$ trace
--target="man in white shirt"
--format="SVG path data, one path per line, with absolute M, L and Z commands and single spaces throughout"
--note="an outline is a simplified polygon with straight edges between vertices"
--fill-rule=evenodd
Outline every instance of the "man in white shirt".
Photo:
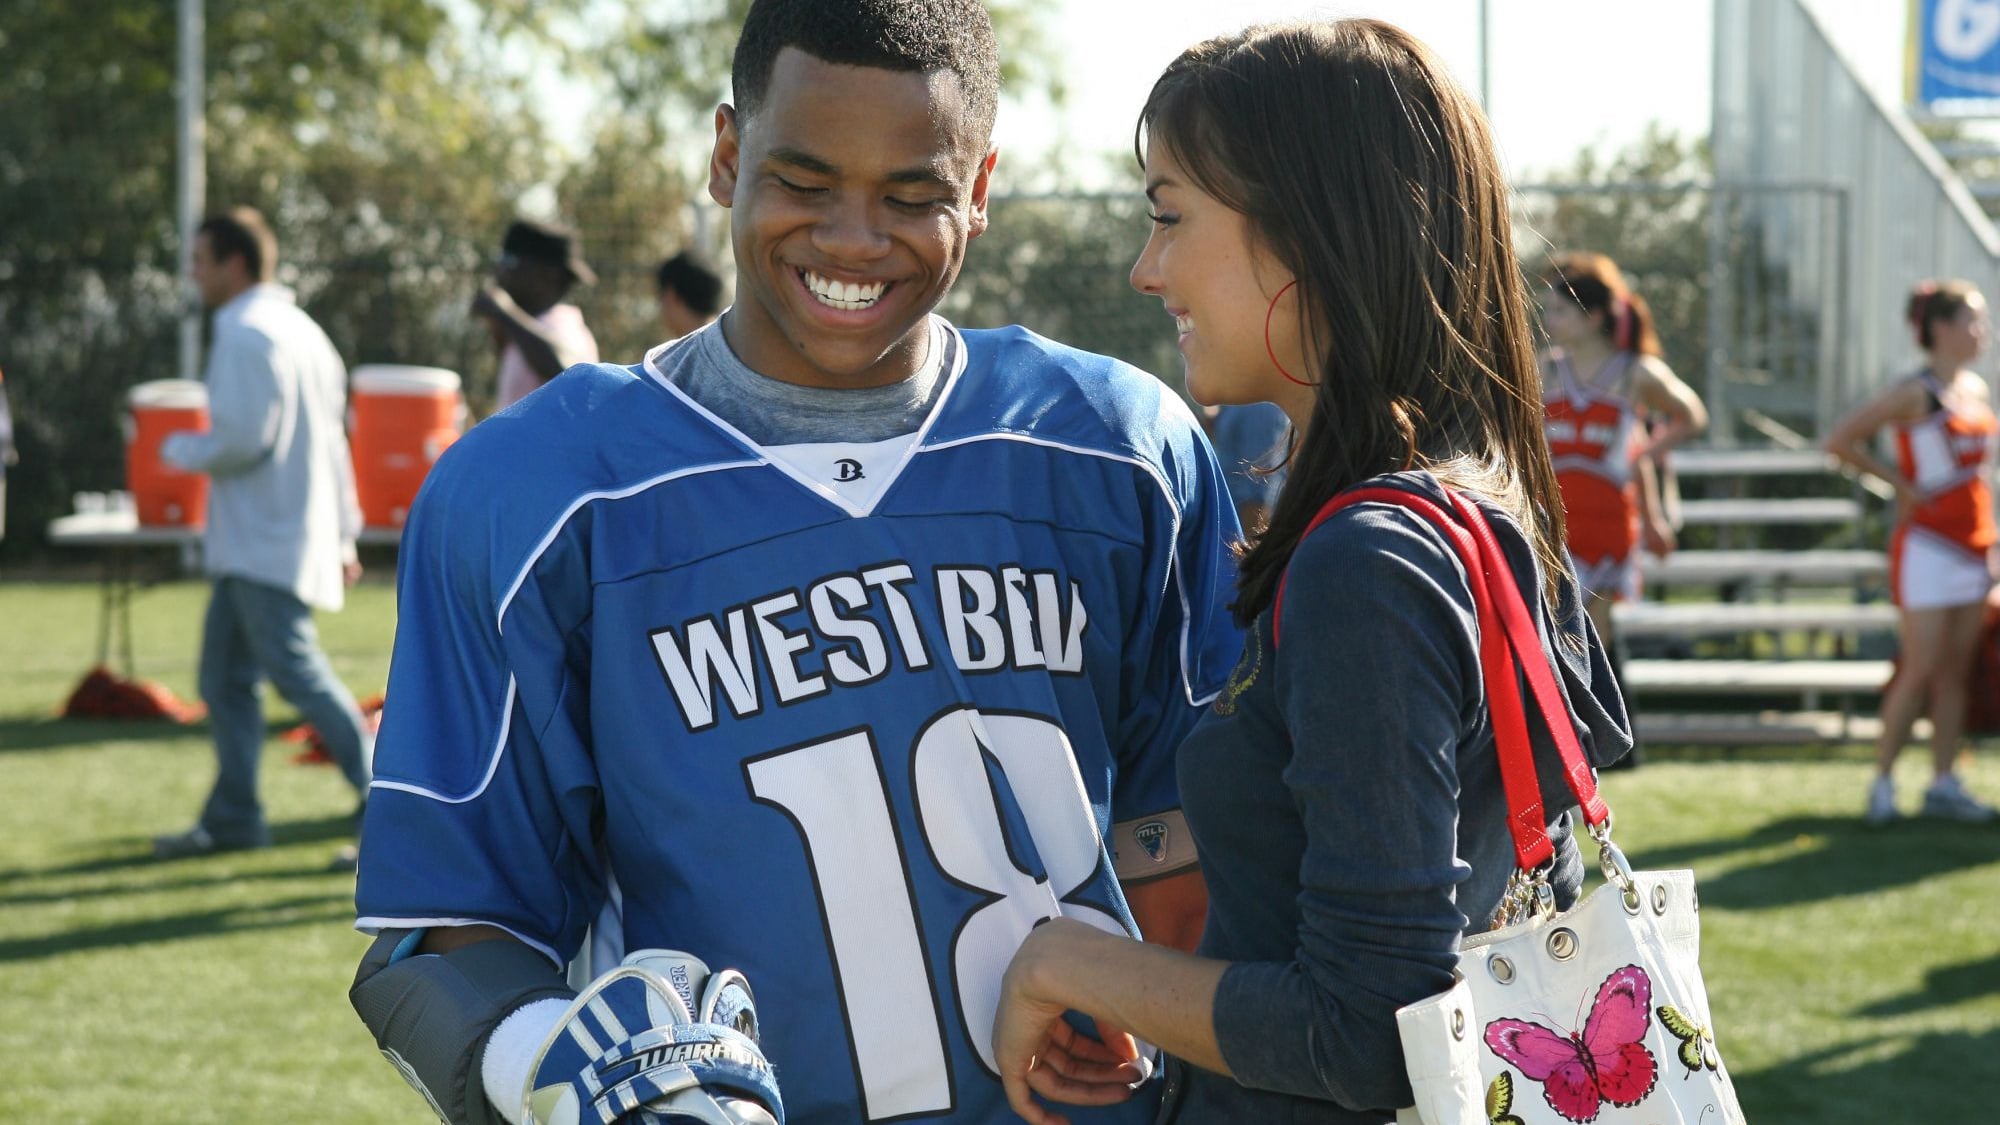
M 209 217 L 197 230 L 189 271 L 205 306 L 214 313 L 214 336 L 206 373 L 212 429 L 171 434 L 162 445 L 162 458 L 184 469 L 211 475 L 204 555 L 213 586 L 203 631 L 198 685 L 210 712 L 218 763 L 218 777 L 194 828 L 153 840 L 156 857 L 174 858 L 269 845 L 270 837 L 257 791 L 257 773 L 266 732 L 259 683 L 266 678 L 318 729 L 343 776 L 364 800 L 369 779 L 369 743 L 353 697 L 336 677 L 318 643 L 312 611 L 341 609 L 345 588 L 361 574 L 355 547 L 361 521 L 344 424 L 347 371 L 321 327 L 296 306 L 292 292 L 273 283 L 277 242 L 260 214 L 247 207 Z
M 600 354 L 579 308 L 563 300 L 576 282 L 594 283 L 595 275 L 581 257 L 575 234 L 563 228 L 520 219 L 507 228 L 494 276 L 473 299 L 472 312 L 486 320 L 501 355 L 495 409 L 504 409 L 575 364 L 596 362 Z

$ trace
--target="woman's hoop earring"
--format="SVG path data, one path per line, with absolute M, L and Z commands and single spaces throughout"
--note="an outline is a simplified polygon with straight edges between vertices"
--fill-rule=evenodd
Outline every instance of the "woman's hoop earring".
M 1317 382 L 1308 382 L 1294 376 L 1286 370 L 1276 356 L 1270 337 L 1270 327 L 1277 303 L 1286 293 L 1298 284 L 1295 278 L 1279 290 L 1272 300 L 1268 308 L 1264 327 L 1264 340 L 1269 358 L 1280 374 L 1293 383 L 1306 387 L 1317 387 Z

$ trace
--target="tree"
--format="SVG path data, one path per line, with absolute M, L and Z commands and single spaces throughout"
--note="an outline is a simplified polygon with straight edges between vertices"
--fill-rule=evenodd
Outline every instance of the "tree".
M 593 0 L 579 8 L 510 0 L 205 0 L 209 202 L 214 208 L 244 202 L 265 211 L 281 241 L 280 280 L 292 285 L 351 365 L 378 361 L 431 364 L 461 372 L 475 408 L 489 399 L 495 366 L 489 337 L 467 314 L 471 290 L 488 269 L 505 221 L 524 210 L 578 224 L 602 283 L 577 295 L 611 359 L 634 359 L 654 339 L 651 267 L 695 234 L 690 201 L 700 199 L 714 103 L 726 94 L 731 48 L 748 0 Z M 176 375 L 183 258 L 174 216 L 175 6 L 162 0 L 57 4 L 39 0 L 0 0 L 0 217 L 0 366 L 7 370 L 22 462 L 9 476 L 14 534 L 0 541 L 0 561 L 40 550 L 39 527 L 68 509 L 71 493 L 122 486 L 121 401 L 133 383 Z M 1057 86 L 1041 30 L 1054 0 L 1005 0 L 992 6 L 1012 79 L 1037 88 Z M 587 136 L 554 144 L 543 100 L 555 77 L 597 92 Z
M 263 209 L 281 236 L 281 272 L 352 363 L 383 359 L 464 367 L 472 338 L 463 325 L 467 288 L 512 202 L 547 173 L 534 120 L 503 119 L 489 107 L 510 93 L 463 63 L 441 4 L 428 0 L 211 0 L 207 7 L 209 198 L 216 207 L 241 201 Z M 64 510 L 72 491 L 117 488 L 123 480 L 118 415 L 125 389 L 136 382 L 175 375 L 182 261 L 173 214 L 175 20 L 172 4 L 56 5 L 10 0 L 3 33 L 13 62 L 0 76 L 0 352 L 13 396 L 23 461 L 12 480 L 16 527 L 35 527 Z M 15 535 L 0 550 L 26 552 L 39 537 Z
M 1587 149 L 1545 186 L 1517 189 L 1517 241 L 1525 270 L 1539 277 L 1551 253 L 1578 249 L 1609 254 L 1653 310 L 1668 361 L 1696 390 L 1714 398 L 1713 377 L 1722 379 L 1725 410 L 1712 421 L 1715 433 L 1755 441 L 1768 439 L 1738 430 L 1744 408 L 1751 408 L 1806 436 L 1817 432 L 1816 403 L 1830 345 L 1816 295 L 1833 277 L 1792 278 L 1781 256 L 1764 249 L 1799 239 L 1831 240 L 1836 213 L 1827 197 L 1808 188 L 1747 190 L 1733 186 L 1711 189 L 1712 163 L 1705 143 L 1677 136 L 1654 124 L 1631 146 L 1606 158 Z M 1712 242 L 1713 218 L 1720 219 L 1721 244 Z
M 1136 184 L 1125 193 L 1085 196 L 1032 196 L 994 201 L 989 231 L 971 244 L 964 272 L 943 310 L 964 326 L 980 327 L 1019 323 L 1064 343 L 1124 359 L 1179 386 L 1182 366 L 1175 349 L 1173 327 L 1157 299 L 1136 292 L 1128 281 L 1130 270 L 1148 234 L 1145 203 Z
M 1538 281 L 1554 254 L 1578 250 L 1609 254 L 1652 310 L 1670 365 L 1698 382 L 1705 365 L 1709 193 L 1698 186 L 1709 178 L 1711 165 L 1705 145 L 1669 132 L 1655 122 L 1629 147 L 1606 158 L 1593 149 L 1581 150 L 1571 165 L 1547 177 L 1550 190 L 1517 189 L 1516 223 L 1517 248 L 1525 270 Z

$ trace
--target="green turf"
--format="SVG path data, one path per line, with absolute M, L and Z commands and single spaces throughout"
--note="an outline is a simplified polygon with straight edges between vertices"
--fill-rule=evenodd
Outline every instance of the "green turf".
M 151 861 L 148 837 L 190 825 L 215 770 L 205 725 L 63 721 L 52 716 L 69 689 L 96 658 L 97 590 L 91 585 L 0 585 L 0 789 L 9 808 L 0 850 L 0 1122 L 422 1121 L 424 1106 L 381 1059 L 344 998 L 346 985 L 366 941 L 351 929 L 353 876 L 327 872 L 327 860 L 348 835 L 354 796 L 332 768 L 292 766 L 293 744 L 272 740 L 261 780 L 277 844 L 271 849 L 168 864 Z M 205 585 L 177 582 L 142 592 L 134 604 L 137 672 L 192 700 Z M 339 673 L 359 696 L 382 689 L 394 619 L 392 588 L 365 582 L 342 614 L 321 616 L 322 640 Z M 274 732 L 297 717 L 273 696 L 269 716 Z
M 262 781 L 278 842 L 271 850 L 161 865 L 147 858 L 147 836 L 187 825 L 213 773 L 204 727 L 55 721 L 58 702 L 95 656 L 96 589 L 88 584 L 0 584 L 0 789 L 8 809 L 0 856 L 0 1122 L 425 1121 L 425 1108 L 376 1054 L 343 995 L 364 941 L 350 931 L 352 878 L 324 872 L 353 799 L 331 769 L 291 766 L 289 743 L 271 743 Z M 1620 838 L 1640 866 L 1693 865 L 1704 902 L 1704 960 L 1723 1052 L 1754 1125 L 1991 1121 L 2000 1077 L 2000 828 L 1912 822 L 1870 832 L 1856 818 L 1869 766 L 1854 748 L 1733 755 L 1680 754 L 1658 747 L 1643 770 L 1606 776 Z M 135 608 L 138 672 L 190 697 L 204 587 L 180 582 L 144 591 Z M 394 605 L 387 586 L 363 585 L 345 613 L 322 618 L 323 641 L 357 695 L 383 687 Z M 1974 787 L 2000 796 L 2000 758 L 1988 753 L 1974 764 Z M 1913 751 L 1899 773 L 1912 802 L 1925 768 Z M 274 705 L 274 730 L 293 717 Z

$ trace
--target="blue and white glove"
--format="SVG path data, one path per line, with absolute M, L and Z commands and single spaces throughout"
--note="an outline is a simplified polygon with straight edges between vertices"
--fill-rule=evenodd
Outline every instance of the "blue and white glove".
M 538 1053 L 525 1094 L 524 1125 L 784 1125 L 778 1085 L 760 1048 L 754 1001 L 747 980 L 733 968 L 711 973 L 702 961 L 686 953 L 644 949 L 628 956 L 620 967 L 598 978 L 576 998 Z

